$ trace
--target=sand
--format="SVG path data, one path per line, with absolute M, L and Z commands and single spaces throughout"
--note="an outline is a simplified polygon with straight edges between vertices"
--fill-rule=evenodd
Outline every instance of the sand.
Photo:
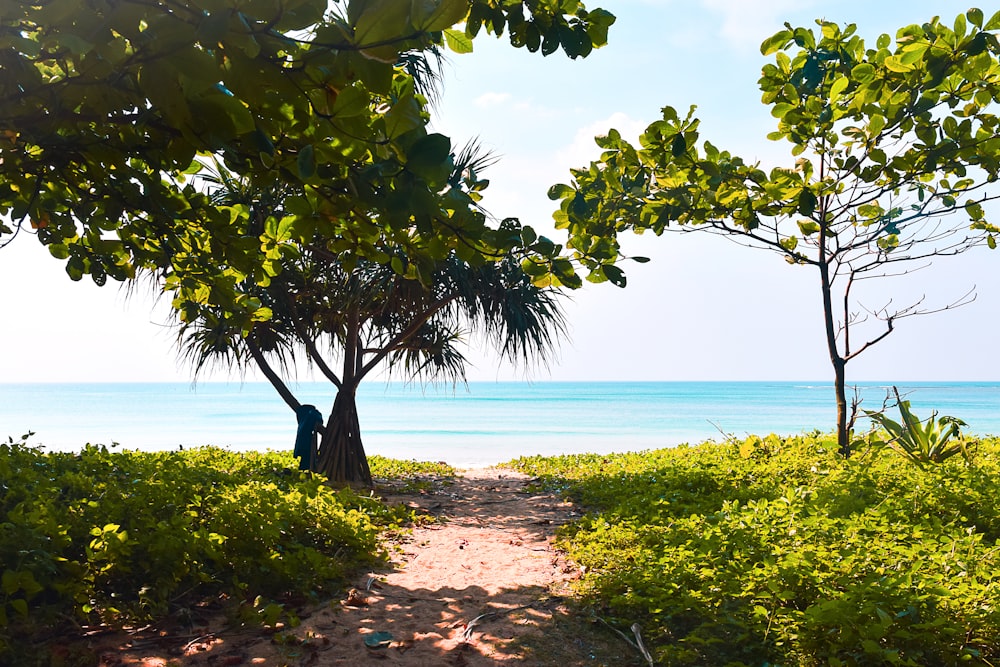
M 360 574 L 343 596 L 302 612 L 301 625 L 268 631 L 235 629 L 220 621 L 184 634 L 152 629 L 104 638 L 99 665 L 103 667 L 139 666 L 146 667 L 205 665 L 447 665 L 472 667 L 492 665 L 599 664 L 593 644 L 554 629 L 567 614 L 566 599 L 570 582 L 580 574 L 553 545 L 555 528 L 579 515 L 575 507 L 551 494 L 532 491 L 524 475 L 507 470 L 481 469 L 462 472 L 453 483 L 436 485 L 429 491 L 406 494 L 381 489 L 387 502 L 403 502 L 432 519 L 396 541 L 392 562 L 382 569 Z

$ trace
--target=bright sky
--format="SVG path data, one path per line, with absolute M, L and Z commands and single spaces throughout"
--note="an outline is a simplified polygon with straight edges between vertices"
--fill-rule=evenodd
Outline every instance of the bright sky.
M 696 103 L 703 138 L 746 158 L 770 164 L 785 160 L 788 149 L 765 139 L 775 123 L 759 100 L 760 42 L 787 22 L 811 26 L 816 18 L 855 23 L 866 40 L 938 14 L 949 21 L 968 8 L 968 1 L 863 2 L 855 0 L 590 0 L 618 15 L 607 46 L 578 61 L 521 52 L 481 35 L 471 55 L 451 57 L 435 127 L 459 143 L 474 136 L 502 158 L 486 175 L 492 180 L 484 204 L 498 217 L 515 216 L 539 229 L 549 228 L 553 204 L 545 195 L 550 184 L 569 181 L 569 168 L 587 164 L 598 153 L 592 139 L 612 127 L 634 137 L 668 105 L 683 110 Z M 530 373 L 537 380 L 826 380 L 832 377 L 822 335 L 816 270 L 789 266 L 775 254 L 743 248 L 721 238 L 693 235 L 631 238 L 628 250 L 653 258 L 649 265 L 627 264 L 628 288 L 586 284 L 567 306 L 572 335 L 551 368 Z M 34 238 L 24 235 L 0 253 L 0 381 L 187 381 L 192 372 L 178 363 L 164 303 L 156 306 L 147 286 L 129 298 L 114 284 L 99 289 L 87 279 L 74 284 Z M 976 302 L 955 311 L 901 321 L 891 337 L 848 365 L 848 380 L 1000 380 L 1000 365 L 992 343 L 1000 316 L 1000 251 L 983 250 L 945 259 L 870 296 L 872 306 L 892 297 L 899 305 L 927 295 L 927 306 L 943 305 L 976 288 Z M 470 380 L 512 379 L 525 376 L 474 350 Z

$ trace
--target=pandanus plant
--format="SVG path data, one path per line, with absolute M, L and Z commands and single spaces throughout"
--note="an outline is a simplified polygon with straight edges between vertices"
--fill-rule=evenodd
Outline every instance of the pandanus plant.
M 460 348 L 469 336 L 478 336 L 510 362 L 527 365 L 545 364 L 566 327 L 556 290 L 535 285 L 512 253 L 475 266 L 451 252 L 431 267 L 423 266 L 420 281 L 398 270 L 408 265 L 404 242 L 383 243 L 386 262 L 363 261 L 347 267 L 326 249 L 326 239 L 317 239 L 292 258 L 283 258 L 280 272 L 267 285 L 243 284 L 238 288 L 271 310 L 271 318 L 250 326 L 228 321 L 223 313 L 206 304 L 197 317 L 181 323 L 178 338 L 181 354 L 193 364 L 196 373 L 210 363 L 243 368 L 257 367 L 297 415 L 307 412 L 283 379 L 303 360 L 318 370 L 337 389 L 332 407 L 321 434 L 317 457 L 309 466 L 335 483 L 372 484 L 371 475 L 362 441 L 356 401 L 357 386 L 378 369 L 422 381 L 464 382 L 467 361 Z M 280 198 L 219 169 L 214 178 L 219 205 L 239 203 L 261 211 L 250 220 L 277 214 L 267 208 Z M 456 156 L 456 171 L 468 171 L 483 166 L 472 150 Z

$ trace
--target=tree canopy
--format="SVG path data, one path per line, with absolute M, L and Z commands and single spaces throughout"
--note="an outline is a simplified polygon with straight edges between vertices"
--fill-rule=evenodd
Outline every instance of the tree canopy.
M 973 8 L 947 26 L 938 19 L 901 28 L 894 39 L 883 33 L 871 47 L 856 32 L 856 26 L 817 21 L 819 31 L 789 25 L 763 43 L 761 53 L 774 56 L 759 80 L 762 98 L 779 125 L 767 138 L 791 143 L 792 162 L 767 170 L 706 141 L 699 146 L 699 122 L 692 109 L 685 115 L 665 106 L 661 119 L 650 124 L 635 147 L 614 130 L 596 140 L 604 152 L 587 168 L 573 170 L 573 184 L 553 186 L 549 195 L 560 202 L 556 225 L 567 230 L 574 257 L 619 284 L 625 281 L 618 268 L 606 266 L 620 257 L 617 235 L 626 232 L 704 229 L 782 255 L 789 263 L 817 268 L 824 309 L 826 341 L 836 376 L 840 445 L 849 452 L 844 377 L 845 364 L 889 334 L 898 318 L 928 310 L 918 303 L 896 308 L 888 301 L 873 307 L 854 302 L 852 290 L 859 280 L 909 271 L 904 264 L 962 252 L 976 245 L 996 246 L 997 225 L 987 220 L 985 203 L 1000 198 L 1000 121 L 995 108 L 1000 99 L 1000 11 L 989 19 Z M 849 333 L 867 316 L 883 328 L 854 341 Z
M 185 318 L 210 302 L 245 323 L 267 319 L 270 310 L 235 286 L 245 281 L 266 284 L 287 257 L 318 234 L 346 267 L 363 260 L 390 261 L 378 241 L 389 237 L 406 246 L 407 265 L 394 267 L 408 278 L 427 281 L 434 263 L 453 253 L 474 264 L 519 248 L 535 254 L 540 281 L 578 283 L 570 265 L 557 261 L 560 248 L 513 222 L 492 226 L 466 187 L 453 181 L 451 139 L 427 131 L 428 109 L 402 59 L 436 47 L 468 53 L 477 34 L 507 35 L 512 45 L 549 55 L 560 49 L 574 59 L 604 44 L 614 17 L 603 9 L 588 10 L 577 0 L 260 0 L 92 0 L 50 0 L 36 3 L 4 3 L 0 8 L 0 215 L 0 245 L 29 225 L 75 280 L 88 273 L 98 283 L 131 278 L 142 268 L 158 271 Z M 259 183 L 296 183 L 280 208 L 289 215 L 248 222 L 247 206 L 217 206 L 196 183 L 206 155 L 215 155 L 230 169 Z

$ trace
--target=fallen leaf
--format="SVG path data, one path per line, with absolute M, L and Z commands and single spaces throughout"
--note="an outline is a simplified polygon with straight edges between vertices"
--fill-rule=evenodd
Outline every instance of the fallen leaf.
M 364 592 L 357 590 L 359 589 L 351 588 L 344 602 L 345 606 L 358 607 L 366 606 L 369 604 L 367 596 Z

